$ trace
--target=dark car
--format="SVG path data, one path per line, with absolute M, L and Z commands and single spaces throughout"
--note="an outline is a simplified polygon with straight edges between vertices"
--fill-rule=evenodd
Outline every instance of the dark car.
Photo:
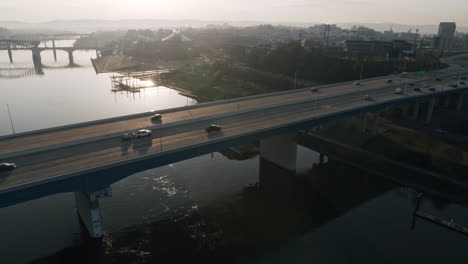
M 7 171 L 15 169 L 17 167 L 15 163 L 0 163 L 0 171 Z
M 410 86 L 414 86 L 416 84 L 412 83 L 407 84 Z
M 386 83 L 392 83 L 393 81 L 389 79 L 389 80 L 386 81 Z
M 133 133 L 127 133 L 129 134 L 125 134 L 121 136 L 121 140 L 126 141 L 133 139 Z
M 153 115 L 149 118 L 153 121 L 161 121 L 162 117 L 162 115 L 160 114 L 155 114 Z
M 436 88 L 432 87 L 430 87 L 429 90 L 432 91 L 436 91 Z
M 467 77 L 461 77 L 462 80 L 467 80 Z
M 416 86 L 413 90 L 417 92 L 420 92 L 421 90 L 421 88 L 417 87 Z
M 442 79 L 441 78 L 437 78 L 434 80 L 438 81 L 442 81 Z
M 465 85 L 466 83 L 464 81 L 460 81 L 459 85 L 460 84 L 461 85 Z
M 312 92 L 317 92 L 320 90 L 317 88 L 313 88 L 309 90 Z
M 456 84 L 452 84 L 451 87 L 456 88 L 458 88 L 458 85 Z
M 222 127 L 219 125 L 213 124 L 211 125 L 204 130 L 208 133 L 214 132 L 218 132 L 221 131 Z

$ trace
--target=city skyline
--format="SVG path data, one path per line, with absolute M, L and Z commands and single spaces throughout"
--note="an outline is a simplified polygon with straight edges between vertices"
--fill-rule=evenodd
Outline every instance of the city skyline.
M 441 1 L 431 0 L 427 1 L 419 0 L 408 2 L 401 0 L 388 1 L 378 0 L 369 1 L 339 0 L 324 1 L 318 0 L 309 1 L 303 0 L 268 1 L 264 0 L 249 1 L 245 0 L 238 0 L 235 4 L 211 0 L 193 0 L 189 1 L 175 0 L 158 0 L 154 1 L 144 0 L 136 0 L 132 1 L 124 0 L 92 0 L 74 1 L 44 0 L 40 2 L 29 0 L 10 0 L 0 3 L 0 8 L 3 12 L 2 21 L 20 21 L 36 23 L 57 20 L 96 19 L 110 20 L 131 19 L 205 20 L 236 21 L 261 21 L 271 23 L 388 23 L 423 25 L 437 24 L 442 21 L 454 21 L 460 26 L 468 26 L 468 17 L 462 12 L 468 8 L 468 2 L 460 0 L 453 0 Z

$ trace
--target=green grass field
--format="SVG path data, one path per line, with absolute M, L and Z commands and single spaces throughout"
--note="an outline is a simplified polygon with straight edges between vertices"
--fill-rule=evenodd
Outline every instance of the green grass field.
M 457 59 L 455 62 L 460 65 L 465 66 L 465 67 L 468 66 L 468 57 L 462 57 L 464 58 Z

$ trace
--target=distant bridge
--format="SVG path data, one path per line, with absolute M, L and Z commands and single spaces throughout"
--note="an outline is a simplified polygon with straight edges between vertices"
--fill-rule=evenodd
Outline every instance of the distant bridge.
M 57 50 L 61 50 L 67 52 L 69 61 L 69 66 L 74 66 L 75 64 L 73 54 L 74 51 L 79 50 L 96 50 L 97 54 L 97 48 L 70 47 L 56 47 L 55 40 L 52 40 L 52 47 L 39 47 L 40 41 L 36 40 L 14 39 L 0 39 L 0 50 L 4 50 L 8 52 L 10 63 L 14 63 L 13 51 L 18 50 L 32 50 L 32 57 L 34 65 L 35 70 L 37 74 L 42 74 L 42 62 L 41 53 L 46 50 L 52 50 L 55 61 L 57 61 Z

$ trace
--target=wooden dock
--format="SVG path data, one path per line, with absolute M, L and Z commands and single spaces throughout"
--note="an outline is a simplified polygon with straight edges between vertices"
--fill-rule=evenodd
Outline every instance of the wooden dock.
M 468 235 L 468 228 L 459 224 L 455 223 L 452 218 L 450 221 L 433 215 L 429 213 L 419 210 L 415 212 L 415 216 L 416 216 L 428 221 L 439 225 L 450 229 L 457 232 L 461 233 L 465 235 Z

